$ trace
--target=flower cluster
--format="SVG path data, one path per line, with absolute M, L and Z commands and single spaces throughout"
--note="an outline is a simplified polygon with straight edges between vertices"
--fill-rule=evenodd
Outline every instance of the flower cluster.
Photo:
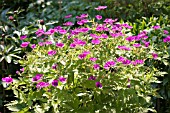
M 44 82 L 41 80 L 43 80 L 42 76 L 43 78 L 43 74 L 35 74 L 37 75 L 32 78 L 32 82 L 36 82 L 37 83 L 36 87 L 39 89 L 46 87 L 47 87 L 51 84 L 48 82 Z M 63 82 L 61 83 L 65 83 L 66 82 L 66 78 L 62 76 L 60 76 L 57 81 L 55 78 L 52 82 L 51 85 L 55 87 L 58 86 L 58 81 Z M 4 78 L 7 79 L 9 78 Z M 9 80 L 8 81 L 9 83 Z M 40 82 L 39 83 L 39 81 L 40 81 Z
M 55 27 L 48 30 L 49 31 L 45 31 L 42 29 L 38 29 L 36 33 L 37 37 L 47 36 L 51 35 L 55 35 L 55 33 L 69 37 L 68 38 L 68 40 L 72 43 L 69 43 L 70 49 L 79 49 L 79 47 L 86 48 L 82 53 L 77 56 L 80 60 L 84 59 L 88 56 L 86 55 L 92 56 L 88 59 L 93 63 L 93 69 L 98 71 L 102 69 L 102 64 L 98 62 L 101 58 L 92 57 L 94 51 L 88 48 L 89 42 L 91 42 L 91 45 L 97 46 L 98 44 L 99 46 L 103 45 L 103 41 L 108 39 L 119 40 L 118 38 L 123 37 L 129 44 L 124 45 L 121 43 L 123 45 L 118 45 L 117 48 L 121 51 L 127 52 L 128 51 L 133 53 L 135 49 L 139 48 L 139 49 L 144 47 L 148 49 L 150 45 L 150 41 L 146 40 L 148 39 L 148 32 L 144 30 L 142 31 L 137 35 L 126 36 L 124 32 L 124 30 L 128 29 L 132 29 L 133 27 L 126 23 L 116 23 L 118 19 L 107 18 L 103 20 L 103 24 L 95 23 L 91 28 L 89 27 L 83 27 L 83 25 L 90 22 L 88 19 L 88 14 L 82 14 L 78 16 L 76 16 L 77 22 L 77 24 L 81 26 L 79 28 L 71 29 L 68 31 L 63 28 L 75 25 L 72 21 L 68 21 L 64 23 L 63 24 L 64 27 L 60 26 Z M 116 63 L 114 60 L 110 60 L 104 63 L 104 64 L 103 68 L 107 70 L 114 67 L 114 66 L 122 64 L 125 66 L 131 65 L 136 66 L 139 64 L 144 64 L 145 59 L 135 59 L 127 58 L 122 56 L 118 56 L 120 57 L 116 58 Z M 44 45 L 48 46 L 53 45 L 53 42 L 48 40 L 44 42 L 43 41 L 38 43 L 39 46 L 44 46 Z M 67 78 L 63 78 L 61 77 L 57 80 L 53 80 L 52 84 L 53 86 L 57 86 L 59 81 L 63 82 Z M 62 48 L 68 44 L 63 42 L 59 41 L 55 43 L 57 48 Z M 51 50 L 48 50 L 48 56 L 52 56 L 56 55 L 57 51 L 55 49 Z M 31 79 L 33 80 L 31 81 L 37 81 L 41 80 L 42 76 L 37 75 Z M 107 6 L 98 6 L 95 10 L 102 10 L 107 8 Z M 23 42 L 20 47 L 27 47 L 30 43 L 31 42 Z M 163 42 L 170 42 L 170 39 L 168 35 L 167 37 L 163 39 Z M 158 54 L 154 53 L 152 53 L 153 59 L 157 59 L 158 58 Z M 52 69 L 57 71 L 57 64 L 52 64 Z M 101 15 L 97 15 L 95 16 L 97 20 L 102 20 L 102 16 Z M 160 26 L 157 25 L 152 27 L 155 30 L 160 29 Z M 96 86 L 98 87 L 102 87 L 101 83 L 100 82 L 96 82 Z M 96 77 L 92 76 L 87 80 L 96 80 Z M 28 36 L 24 35 L 20 37 L 22 41 L 23 40 Z M 70 18 L 73 16 L 70 14 L 65 16 L 65 18 Z M 33 44 L 31 46 L 32 49 L 35 49 L 37 45 Z M 168 34 L 168 30 L 163 30 L 164 34 Z M 90 38 L 83 38 L 82 33 L 85 37 L 86 36 Z M 38 86 L 41 86 L 41 84 L 46 84 L 43 82 Z M 81 34 L 82 38 L 78 36 Z M 48 85 L 44 85 L 45 88 Z M 90 31 L 91 33 L 88 32 Z
M 144 99 L 151 96 L 148 95 L 155 95 L 156 90 L 152 90 L 151 84 L 158 79 L 155 77 L 159 72 L 154 65 L 165 60 L 163 54 L 167 58 L 169 53 L 166 50 L 162 51 L 159 50 L 167 49 L 167 45 L 169 44 L 170 40 L 169 32 L 160 26 L 157 25 L 145 30 L 141 30 L 132 26 L 129 22 L 118 22 L 118 19 L 106 18 L 102 17 L 102 15 L 96 15 L 92 21 L 88 14 L 81 14 L 74 17 L 71 13 L 64 17 L 64 23 L 59 26 L 45 29 L 43 22 L 39 29 L 33 34 L 37 37 L 37 42 L 31 39 L 32 34 L 20 36 L 21 47 L 25 48 L 29 47 L 29 51 L 32 48 L 31 52 L 26 53 L 26 59 L 21 59 L 21 66 L 23 66 L 20 70 L 16 71 L 18 77 L 20 76 L 19 80 L 14 80 L 10 76 L 2 78 L 2 81 L 8 84 L 15 85 L 16 83 L 16 87 L 24 89 L 22 92 L 28 98 L 29 104 L 27 101 L 26 105 L 30 105 L 30 98 L 35 97 L 34 102 L 39 102 L 44 106 L 39 105 L 45 110 L 44 105 L 50 105 L 49 109 L 58 110 L 57 106 L 56 109 L 51 108 L 56 102 L 60 104 L 60 108 L 66 111 L 75 111 L 82 110 L 83 107 L 89 107 L 97 103 L 101 100 L 106 100 L 110 99 L 112 101 L 105 101 L 101 111 L 107 107 L 109 113 L 109 108 L 114 108 L 110 102 L 114 102 L 118 104 L 124 102 L 121 100 L 126 100 L 125 106 L 129 106 L 129 102 L 132 106 L 128 107 L 131 112 L 134 108 L 134 104 L 138 103 L 140 108 L 144 104 L 148 106 L 148 102 L 142 101 L 140 102 L 135 100 L 142 91 L 142 98 Z M 106 6 L 99 6 L 94 9 L 98 11 L 96 12 L 102 11 L 108 7 Z M 66 109 L 64 105 L 70 105 L 70 102 L 75 102 L 77 104 Z M 159 41 L 159 47 L 155 47 L 155 42 Z M 154 36 L 157 32 L 161 36 Z M 116 94 L 119 99 L 114 99 Z M 97 111 L 93 106 L 92 111 Z M 123 107 L 120 111 L 126 111 Z M 29 108 L 36 108 L 31 105 Z M 86 103 L 89 105 L 82 104 L 82 102 Z M 22 100 L 19 96 L 18 98 Z M 41 100 L 43 96 L 43 100 Z M 135 108 L 138 111 L 136 107 Z
M 163 42 L 170 42 L 170 36 L 167 36 L 167 37 L 163 39 Z

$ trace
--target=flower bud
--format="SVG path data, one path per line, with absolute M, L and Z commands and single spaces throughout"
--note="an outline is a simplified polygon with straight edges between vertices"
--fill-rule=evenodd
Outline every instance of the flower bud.
M 13 16 L 9 16 L 9 20 L 13 21 L 14 19 L 14 17 Z
M 3 39 L 5 36 L 5 34 L 0 35 L 2 36 Z
M 40 24 L 43 25 L 44 25 L 44 20 L 40 20 Z

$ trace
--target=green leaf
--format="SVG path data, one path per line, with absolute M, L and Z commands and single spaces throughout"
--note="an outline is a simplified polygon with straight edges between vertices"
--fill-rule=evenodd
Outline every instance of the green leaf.
M 5 60 L 9 63 L 11 63 L 12 57 L 10 56 L 5 56 Z
M 163 79 L 163 85 L 165 86 L 169 81 L 168 77 L 167 77 Z
M 29 107 L 32 106 L 33 102 L 30 100 L 28 100 L 28 105 Z
M 3 55 L 0 59 L 0 62 L 2 62 L 5 57 Z
M 34 109 L 36 113 L 45 113 L 45 112 L 41 107 L 40 105 L 36 105 Z
M 168 66 L 167 65 L 169 64 L 167 60 L 163 60 L 164 65 Z
M 74 72 L 70 72 L 68 76 L 68 83 L 71 83 L 69 84 L 74 83 Z
M 0 50 L 3 51 L 4 51 L 4 45 L 0 45 Z
M 11 8 L 6 8 L 8 9 L 3 10 L 1 14 L 1 20 L 5 22 L 7 21 L 6 15 L 7 13 L 10 9 Z
M 9 54 L 9 56 L 14 57 L 20 59 L 21 59 L 21 57 L 13 54 Z
M 17 113 L 22 110 L 25 109 L 26 105 L 23 103 L 18 104 L 18 102 L 17 101 L 13 101 L 12 104 L 14 105 L 6 104 L 7 108 L 11 111 L 16 111 Z M 22 111 L 21 113 L 23 113 Z M 28 109 L 28 108 L 27 107 L 27 109 Z
M 13 93 L 14 93 L 17 98 L 19 94 L 19 92 L 17 90 L 13 89 Z
M 7 108 L 11 111 L 16 111 L 17 112 L 21 110 L 16 107 L 18 106 L 7 106 Z
M 12 50 L 14 46 L 12 45 L 13 46 L 8 46 L 8 50 L 7 48 L 6 53 L 8 53 Z
M 30 109 L 27 107 L 18 112 L 16 113 L 31 113 L 27 111 Z

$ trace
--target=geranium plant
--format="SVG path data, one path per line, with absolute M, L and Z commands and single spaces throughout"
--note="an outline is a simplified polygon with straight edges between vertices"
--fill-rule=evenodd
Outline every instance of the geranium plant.
M 20 113 L 27 112 L 34 112 L 41 113 L 50 112 L 59 113 L 57 112 L 66 113 L 106 113 L 110 112 L 123 113 L 135 113 L 142 112 L 142 113 L 150 111 L 155 112 L 151 100 L 152 97 L 158 97 L 157 89 L 152 87 L 152 83 L 159 83 L 157 78 L 160 74 L 159 70 L 156 69 L 152 63 L 149 66 L 145 63 L 148 62 L 162 59 L 162 54 L 156 49 L 148 36 L 149 31 L 145 30 L 134 36 L 131 32 L 132 27 L 126 23 L 120 23 L 116 21 L 118 20 L 109 18 L 103 19 L 101 15 L 97 15 L 93 20 L 88 20 L 88 14 L 77 15 L 77 23 L 80 27 L 74 28 L 74 23 L 68 21 L 61 26 L 57 26 L 46 31 L 43 29 L 38 29 L 36 32 L 39 42 L 38 44 L 32 44 L 29 42 L 23 42 L 20 46 L 24 48 L 31 47 L 32 51 L 27 53 L 25 57 L 20 62 L 21 66 L 23 66 L 22 71 L 16 71 L 19 76 L 17 80 L 16 79 L 12 80 L 11 76 L 1 79 L 9 84 L 8 88 L 13 90 L 16 96 L 16 100 L 6 105 L 12 111 L 16 111 Z M 164 39 L 160 39 L 165 46 L 170 42 L 168 36 Z M 105 10 L 106 6 L 100 6 L 94 9 L 99 10 Z M 161 29 L 157 26 L 150 29 Z M 68 18 L 72 16 L 65 16 Z M 165 52 L 164 54 L 169 54 Z

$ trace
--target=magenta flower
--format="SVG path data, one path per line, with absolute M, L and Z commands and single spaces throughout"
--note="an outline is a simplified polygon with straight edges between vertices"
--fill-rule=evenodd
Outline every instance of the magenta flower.
M 62 43 L 56 43 L 56 46 L 60 48 L 63 48 L 64 46 L 64 44 Z
M 37 37 L 39 37 L 43 35 L 45 33 L 43 29 L 38 29 L 36 32 Z
M 80 16 L 76 16 L 77 19 L 81 19 L 80 20 L 88 17 L 88 14 L 81 14 Z
M 43 75 L 44 74 L 36 74 L 36 76 L 32 78 L 32 81 L 35 82 L 39 81 Z
M 146 34 L 142 33 L 138 34 L 135 38 L 136 41 L 139 41 L 141 39 L 147 39 L 147 38 Z
M 20 71 L 23 72 L 24 72 L 24 68 L 21 68 Z
M 78 35 L 80 32 L 81 31 L 77 28 L 73 30 L 71 30 L 71 35 Z
M 132 86 L 129 84 L 128 83 L 127 88 L 130 88 Z
M 6 78 L 2 78 L 2 81 L 7 83 L 8 84 L 12 83 L 13 82 L 13 78 L 9 77 L 4 77 Z
M 57 64 L 53 64 L 55 65 L 52 65 L 52 69 L 56 69 L 57 68 Z
M 93 67 L 95 70 L 99 70 L 100 66 L 99 64 L 94 64 Z
M 168 34 L 169 32 L 167 30 L 163 30 L 164 34 Z
M 62 25 L 66 26 L 71 26 L 75 25 L 71 22 L 67 22 Z
M 131 49 L 131 48 L 124 46 L 118 46 L 119 49 L 124 50 L 130 51 Z
M 25 35 L 21 36 L 20 35 L 20 40 L 23 40 L 27 38 L 27 36 Z
M 43 74 L 36 74 L 36 76 L 43 76 Z
M 99 20 L 103 19 L 102 18 L 102 16 L 100 15 L 96 15 L 96 19 Z
M 84 51 L 83 53 L 88 55 L 89 53 L 90 55 L 90 51 Z
M 80 20 L 84 23 L 84 24 L 89 22 L 89 20 L 85 19 Z
M 122 61 L 122 64 L 126 65 L 130 65 L 131 64 L 131 60 L 126 59 Z
M 76 46 L 76 44 L 75 43 L 71 43 L 70 46 L 70 48 L 75 48 Z
M 51 56 L 55 55 L 56 53 L 56 51 L 54 50 L 50 50 L 49 52 L 48 50 L 48 55 Z
M 107 18 L 102 22 L 109 23 L 113 23 L 115 21 L 110 18 Z
M 137 59 L 137 60 L 131 62 L 134 66 L 138 64 L 144 64 L 144 60 Z
M 99 32 L 104 31 L 109 31 L 109 28 L 106 27 L 106 25 L 97 25 L 96 30 L 97 31 Z
M 120 32 L 118 33 L 110 33 L 110 35 L 114 38 L 121 37 L 119 36 L 124 36 L 124 34 Z
M 163 39 L 163 42 L 170 42 L 170 36 L 167 36 L 167 37 Z
M 96 77 L 95 76 L 91 76 L 87 79 L 90 80 L 96 80 Z
M 60 30 L 58 30 L 60 34 L 66 34 L 68 32 L 66 30 L 62 29 Z
M 52 82 L 52 86 L 56 87 L 57 85 L 58 87 L 58 80 L 53 80 Z
M 135 38 L 135 41 L 140 41 L 141 40 L 143 36 L 139 35 L 138 34 Z
M 98 10 L 102 10 L 107 8 L 107 6 L 98 6 L 98 7 L 94 9 Z
M 140 45 L 142 44 L 136 43 L 132 45 L 137 48 L 142 46 Z
M 131 64 L 135 66 L 138 64 L 136 61 L 132 61 Z
M 123 27 L 130 29 L 134 28 L 133 27 L 127 24 L 122 24 Z
M 94 38 L 91 42 L 91 43 L 97 45 L 98 43 L 99 45 L 101 41 L 97 38 L 95 40 Z
M 82 25 L 88 22 L 88 20 L 84 19 L 77 22 L 78 25 Z
M 147 33 L 148 32 L 144 30 L 139 33 L 142 34 L 146 35 Z
M 113 61 L 109 61 L 105 63 L 104 68 L 108 70 L 111 69 L 109 68 L 115 66 L 116 63 Z
M 114 24 L 116 25 L 112 25 L 112 30 L 115 32 L 119 31 L 119 33 L 122 29 L 122 26 L 119 24 Z
M 93 57 L 89 58 L 92 62 L 94 62 L 98 59 L 96 58 Z
M 81 14 L 80 16 L 83 18 L 87 18 L 88 16 L 88 14 Z
M 96 27 L 96 31 L 104 31 L 105 29 L 105 27 L 101 25 L 99 25 Z
M 138 59 L 135 61 L 139 64 L 144 64 L 144 60 L 140 59 Z
M 46 45 L 52 45 L 53 44 L 52 41 L 48 41 L 44 42 Z
M 49 83 L 47 82 L 40 82 L 35 86 L 39 89 L 44 88 L 44 87 L 48 87 L 49 85 Z
M 70 13 L 69 15 L 67 15 L 63 18 L 71 18 L 72 16 Z
M 54 29 L 57 31 L 62 30 L 62 27 L 60 26 L 56 26 Z
M 145 47 L 149 47 L 150 44 L 151 43 L 144 40 L 142 41 L 145 45 Z
M 101 88 L 102 88 L 102 84 L 100 82 L 96 82 L 96 87 Z
M 86 33 L 90 30 L 92 29 L 89 28 L 81 28 L 80 27 L 79 32 Z
M 79 55 L 78 57 L 79 59 L 83 59 L 88 55 L 83 53 Z
M 83 59 L 89 54 L 91 53 L 89 51 L 85 51 L 78 56 L 79 59 Z
M 143 38 L 144 40 L 148 38 L 148 36 L 143 36 Z
M 22 48 L 26 48 L 30 43 L 31 42 L 22 42 L 22 44 L 20 45 Z
M 137 36 L 130 36 L 125 39 L 130 42 L 135 41 L 136 37 Z
M 66 82 L 66 78 L 65 78 L 61 76 L 60 78 L 59 76 L 59 81 L 63 83 Z
M 87 43 L 86 42 L 77 38 L 75 38 L 73 43 L 77 45 L 83 46 Z
M 36 46 L 37 45 L 33 44 L 31 46 L 32 49 L 36 48 Z
M 40 46 L 44 46 L 46 44 L 43 42 L 38 42 L 39 47 Z
M 158 25 L 151 27 L 155 30 L 160 29 L 160 26 Z
M 19 74 L 21 72 L 17 71 L 16 70 L 16 74 Z
M 76 16 L 77 19 L 83 19 L 88 17 L 88 14 L 81 14 L 80 16 Z
M 99 37 L 106 39 L 108 38 L 108 35 L 106 34 L 101 34 L 101 36 Z
M 158 54 L 154 53 L 152 53 L 153 59 L 157 59 L 158 58 Z
M 52 35 L 56 32 L 58 31 L 55 29 L 49 29 L 48 31 L 43 34 L 48 35 Z
M 100 38 L 100 36 L 98 36 L 95 34 L 90 34 L 91 37 L 95 39 L 98 38 Z
M 68 35 L 67 39 L 68 38 L 69 40 L 72 36 L 73 35 Z
M 119 59 L 118 57 L 116 61 L 118 62 L 122 62 L 126 59 L 124 57 L 120 56 Z

